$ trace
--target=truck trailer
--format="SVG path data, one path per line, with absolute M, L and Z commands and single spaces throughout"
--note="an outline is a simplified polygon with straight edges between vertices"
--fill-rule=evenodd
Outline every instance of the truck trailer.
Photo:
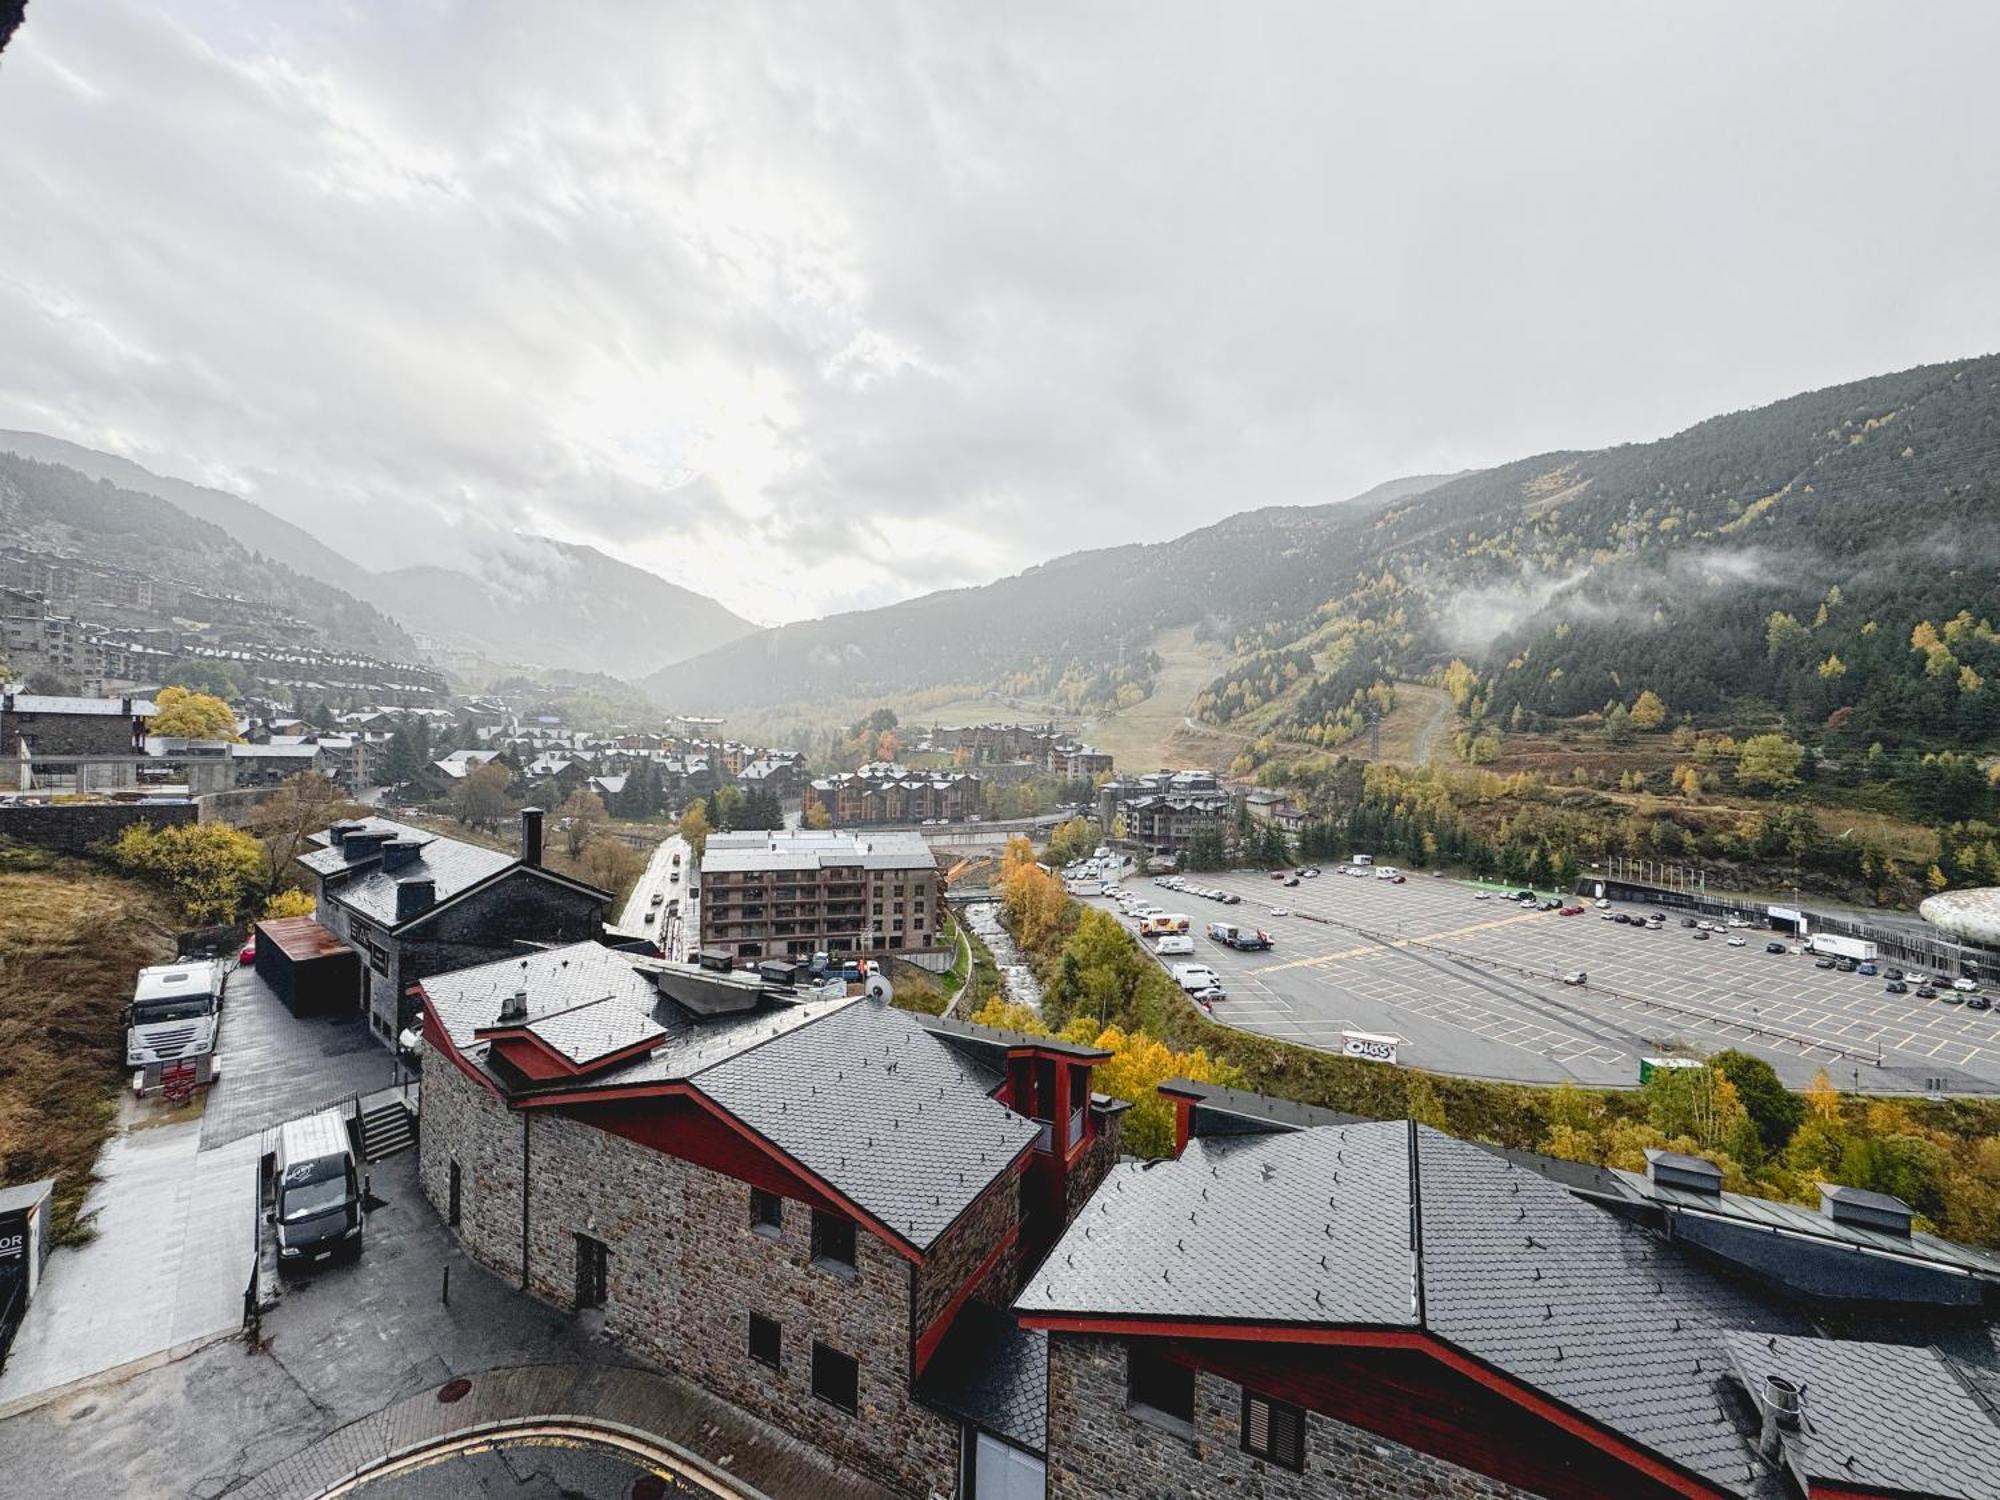
M 1230 923 L 1215 922 L 1207 925 L 1206 936 L 1211 940 L 1240 951 L 1261 951 L 1270 949 L 1273 945 L 1267 932 Z
M 1878 956 L 1877 945 L 1871 941 L 1824 933 L 1809 936 L 1807 943 L 1809 950 L 1818 955 L 1850 959 L 1858 963 L 1875 961 Z

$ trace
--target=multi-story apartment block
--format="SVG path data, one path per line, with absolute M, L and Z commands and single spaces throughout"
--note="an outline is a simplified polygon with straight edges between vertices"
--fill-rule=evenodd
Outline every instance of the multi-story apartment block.
M 899 956 L 926 967 L 944 967 L 952 955 L 942 936 L 943 879 L 933 854 L 920 836 L 910 833 L 860 834 L 833 831 L 777 830 L 710 834 L 701 863 L 700 947 L 744 960 L 810 957 L 814 953 Z
M 923 823 L 936 820 L 959 821 L 982 814 L 985 803 L 985 787 L 981 777 L 963 772 L 933 773 L 913 771 L 892 762 L 873 762 L 851 773 L 840 773 L 813 781 L 806 791 L 806 805 L 823 807 L 833 824 L 847 826 Z
M 1103 828 L 1119 830 L 1120 836 L 1162 855 L 1178 855 L 1197 835 L 1220 828 L 1235 812 L 1236 800 L 1213 771 L 1157 772 L 1108 782 L 1098 789 L 1097 814 Z

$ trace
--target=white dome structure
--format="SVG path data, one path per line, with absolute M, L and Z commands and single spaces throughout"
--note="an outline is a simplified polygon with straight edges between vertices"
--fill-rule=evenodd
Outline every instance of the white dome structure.
M 1965 942 L 1990 947 L 2000 947 L 2000 886 L 1942 893 L 1925 899 L 1918 910 L 1925 920 L 1951 936 Z

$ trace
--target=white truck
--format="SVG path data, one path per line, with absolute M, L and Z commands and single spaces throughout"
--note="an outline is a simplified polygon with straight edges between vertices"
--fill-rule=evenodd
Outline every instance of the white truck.
M 219 1064 L 216 1055 L 224 971 L 221 964 L 207 960 L 188 960 L 145 968 L 138 973 L 133 1000 L 126 1013 L 126 1065 L 134 1074 L 134 1088 L 143 1094 L 170 1083 L 200 1086 L 213 1082 Z
M 1875 961 L 1878 956 L 1877 945 L 1870 941 L 1823 933 L 1810 935 L 1807 942 L 1808 949 L 1815 954 L 1829 957 L 1850 959 L 1858 963 Z
M 1176 983 L 1185 991 L 1192 994 L 1220 986 L 1220 980 L 1214 970 L 1204 964 L 1194 963 L 1173 964 L 1171 973 Z

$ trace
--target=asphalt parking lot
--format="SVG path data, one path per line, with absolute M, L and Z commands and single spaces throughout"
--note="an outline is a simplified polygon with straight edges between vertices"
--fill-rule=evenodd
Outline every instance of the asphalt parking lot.
M 1411 873 L 1404 884 L 1344 876 L 1327 864 L 1321 877 L 1287 888 L 1260 871 L 1192 876 L 1191 882 L 1238 893 L 1243 904 L 1231 907 L 1134 879 L 1127 889 L 1193 920 L 1196 954 L 1221 976 L 1228 997 L 1213 1005 L 1218 1021 L 1336 1051 L 1347 1029 L 1397 1036 L 1400 1061 L 1436 1071 L 1530 1082 L 1636 1083 L 1641 1056 L 1738 1048 L 1766 1057 L 1790 1085 L 1803 1086 L 1822 1067 L 1845 1089 L 2000 1093 L 2000 1014 L 1884 993 L 1884 979 L 1817 969 L 1809 957 L 1764 953 L 1772 934 L 1748 930 L 1744 947 L 1729 947 L 1724 933 L 1696 942 L 1675 914 L 1659 932 L 1601 920 L 1595 908 L 1575 917 L 1519 909 L 1497 896 L 1481 902 L 1468 884 Z M 1239 952 L 1202 938 L 1203 927 L 1217 919 L 1263 928 L 1275 939 L 1270 952 Z M 1558 976 L 1581 968 L 1590 978 L 1586 988 L 1564 986 Z

